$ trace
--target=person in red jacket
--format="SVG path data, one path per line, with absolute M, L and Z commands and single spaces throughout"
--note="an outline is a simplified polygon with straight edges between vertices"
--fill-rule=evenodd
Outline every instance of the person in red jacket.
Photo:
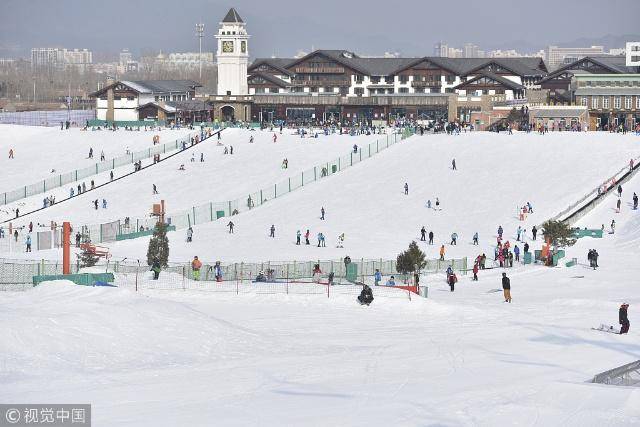
M 479 269 L 479 267 L 478 262 L 475 262 L 473 268 L 473 281 L 478 281 L 478 276 L 477 276 Z

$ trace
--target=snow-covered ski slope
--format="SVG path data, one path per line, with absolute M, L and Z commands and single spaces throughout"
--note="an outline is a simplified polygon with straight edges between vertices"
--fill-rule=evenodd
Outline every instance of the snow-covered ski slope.
M 414 136 L 366 161 L 327 179 L 294 192 L 259 208 L 232 218 L 236 232 L 231 236 L 227 231 L 228 219 L 194 227 L 194 242 L 187 245 L 183 229 L 170 234 L 172 260 L 186 261 L 196 255 L 206 260 L 243 261 L 337 259 L 349 254 L 353 258 L 394 258 L 412 240 L 419 240 L 421 226 L 435 233 L 434 246 L 422 245 L 430 258 L 437 258 L 440 244 L 446 244 L 446 258 L 473 257 L 482 252 L 492 257 L 497 227 L 502 224 L 507 240 L 515 241 L 517 226 L 527 229 L 529 240 L 531 228 L 564 209 L 640 154 L 640 140 L 631 136 L 577 133 L 499 135 L 488 133 L 476 133 L 457 136 L 437 135 Z M 147 238 L 111 244 L 113 256 L 134 259 L 146 250 Z M 295 246 L 296 230 L 307 231 L 311 232 L 312 246 Z M 522 222 L 518 219 L 517 208 L 528 201 L 532 203 L 535 212 Z M 327 248 L 317 248 L 314 241 L 319 231 L 327 235 Z M 437 196 L 441 203 L 441 211 L 426 208 L 427 199 L 434 204 Z M 345 232 L 344 249 L 336 248 L 337 236 Z M 480 239 L 480 248 L 471 246 L 473 234 L 478 231 Z M 450 246 L 450 234 L 455 231 L 459 236 L 457 246 Z M 276 239 L 268 238 L 271 224 L 276 226 Z M 326 220 L 320 220 L 321 207 L 326 209 Z M 404 195 L 404 182 L 409 183 L 409 195 Z M 453 157 L 457 164 L 457 171 L 450 169 Z
M 383 141 L 387 135 L 362 135 L 358 136 L 336 135 L 302 139 L 290 130 L 284 130 L 275 143 L 272 139 L 273 133 L 265 131 L 252 131 L 229 128 L 223 131 L 220 146 L 215 136 L 194 147 L 159 164 L 94 191 L 90 191 L 74 199 L 28 216 L 14 223 L 18 224 L 30 222 L 48 224 L 52 219 L 58 222 L 68 220 L 75 224 L 95 224 L 126 218 L 147 217 L 153 204 L 165 199 L 168 212 L 182 211 L 209 202 L 224 201 L 244 197 L 257 190 L 276 183 L 316 165 L 349 153 L 354 145 L 366 145 L 378 139 Z M 69 197 L 70 185 L 20 201 L 20 211 L 25 212 L 42 207 L 42 200 L 45 195 L 55 195 L 57 200 Z M 93 210 L 91 202 L 96 199 L 107 200 L 108 209 Z M 133 170 L 132 164 L 115 170 L 115 178 Z M 95 179 L 96 185 L 109 181 L 109 173 L 105 172 Z M 4 208 L 4 219 L 11 218 L 11 210 L 16 203 Z M 285 158 L 289 161 L 287 170 L 281 167 Z M 157 188 L 160 194 L 152 194 L 153 183 Z M 233 146 L 233 155 L 223 152 Z M 91 179 L 84 179 L 85 184 L 89 185 Z M 252 135 L 255 142 L 248 143 Z M 199 161 L 202 153 L 205 162 Z M 179 170 L 182 164 L 186 170 Z M 142 165 L 153 163 L 149 160 Z M 124 136 L 134 132 L 124 132 Z
M 612 212 L 617 198 L 612 195 L 576 225 L 596 228 L 616 218 L 617 230 L 601 239 L 583 238 L 567 251 L 567 259 L 578 257 L 578 266 L 550 268 L 535 265 L 480 271 L 478 283 L 463 275 L 452 294 L 440 274 L 422 277 L 421 283 L 429 286 L 429 299 L 386 298 L 374 287 L 374 304 L 361 308 L 350 295 L 279 295 L 222 293 L 190 290 L 133 292 L 130 288 L 89 288 L 57 282 L 42 285 L 29 292 L 0 294 L 0 401 L 12 402 L 92 402 L 94 425 L 117 426 L 426 426 L 635 426 L 640 424 L 640 388 L 607 386 L 589 383 L 595 374 L 640 359 L 637 322 L 640 295 L 637 291 L 640 213 L 628 207 L 633 191 L 640 193 L 640 174 L 624 185 L 622 213 Z M 637 154 L 635 137 L 608 134 L 512 135 L 478 134 L 471 136 L 412 138 L 357 166 L 234 219 L 237 233 L 228 237 L 221 222 L 196 228 L 192 247 L 182 243 L 183 233 L 171 234 L 171 250 L 181 261 L 193 255 L 223 259 L 228 252 L 254 258 L 348 254 L 355 257 L 359 247 L 376 257 L 390 255 L 417 236 L 420 224 L 435 229 L 437 242 L 459 220 L 460 247 L 447 250 L 476 254 L 463 227 L 478 224 L 483 251 L 492 241 L 499 222 L 510 236 L 518 223 L 513 206 L 531 199 L 535 212 L 526 228 L 562 209 Z M 344 250 L 295 247 L 292 234 L 268 240 L 270 220 L 278 225 L 277 237 L 285 226 L 271 218 L 321 225 L 327 234 L 351 224 Z M 590 330 L 602 323 L 616 325 L 618 306 L 629 302 L 630 333 L 619 335 Z M 499 276 L 505 270 L 511 279 L 513 303 L 503 303 Z M 144 258 L 146 242 L 111 246 L 114 253 L 139 250 L 138 258 Z M 423 207 L 425 198 L 439 196 L 444 210 L 432 213 Z M 598 249 L 600 269 L 587 268 L 586 254 L 589 248 Z M 320 206 L 327 200 L 327 220 L 318 220 Z M 485 144 L 487 159 L 472 143 Z M 405 180 L 411 185 L 409 197 L 402 193 Z M 455 155 L 459 171 L 447 169 Z
M 101 152 L 108 159 L 124 155 L 127 149 L 137 151 L 153 146 L 153 135 L 159 135 L 161 144 L 173 141 L 194 132 L 187 129 L 175 130 L 170 129 L 142 131 L 131 131 L 119 130 L 115 132 L 106 130 L 98 131 L 83 131 L 77 128 L 62 131 L 58 128 L 51 127 L 27 126 L 0 124 L 0 168 L 3 172 L 3 177 L 0 181 L 0 193 L 13 190 L 64 173 L 90 166 L 100 161 Z M 88 158 L 90 148 L 93 148 L 93 159 Z M 14 158 L 9 160 L 9 152 L 13 148 Z M 69 189 L 65 189 L 67 195 Z

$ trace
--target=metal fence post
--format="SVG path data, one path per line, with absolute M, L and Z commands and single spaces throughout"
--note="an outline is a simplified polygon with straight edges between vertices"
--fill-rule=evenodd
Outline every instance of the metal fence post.
M 186 280 L 186 266 L 183 265 L 182 270 L 182 289 L 185 290 L 186 288 L 185 284 Z

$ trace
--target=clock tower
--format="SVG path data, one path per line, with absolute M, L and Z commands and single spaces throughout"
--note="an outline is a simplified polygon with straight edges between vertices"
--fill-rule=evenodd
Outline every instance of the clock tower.
M 248 40 L 250 37 L 246 31 L 245 24 L 234 8 L 231 8 L 220 23 L 220 27 L 218 33 L 214 36 L 217 40 L 217 66 L 218 72 L 217 95 L 248 95 L 247 73 L 248 61 L 249 57 L 248 50 Z

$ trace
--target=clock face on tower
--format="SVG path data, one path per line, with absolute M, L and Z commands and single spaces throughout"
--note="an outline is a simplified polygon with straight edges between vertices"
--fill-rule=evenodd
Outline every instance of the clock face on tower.
M 241 51 L 242 53 L 246 53 L 246 41 L 241 41 Z
M 234 50 L 234 46 L 233 41 L 223 41 L 222 44 L 222 51 L 225 53 L 232 53 Z

